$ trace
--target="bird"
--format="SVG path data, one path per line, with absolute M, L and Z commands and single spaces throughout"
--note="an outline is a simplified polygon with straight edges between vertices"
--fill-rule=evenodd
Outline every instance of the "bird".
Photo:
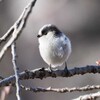
M 66 66 L 66 64 L 68 59 L 70 55 L 72 50 L 71 47 L 71 42 L 69 38 L 62 32 L 58 29 L 56 25 L 52 24 L 47 24 L 45 25 L 41 28 L 40 29 L 37 36 L 38 37 L 39 47 L 39 51 L 42 58 L 49 66 L 52 71 L 52 68 L 55 68 L 61 66 L 65 63 L 65 68 Z

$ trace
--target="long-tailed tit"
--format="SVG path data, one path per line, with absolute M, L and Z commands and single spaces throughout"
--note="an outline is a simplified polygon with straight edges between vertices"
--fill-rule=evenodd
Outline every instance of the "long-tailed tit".
M 71 43 L 68 37 L 62 32 L 54 25 L 50 24 L 46 24 L 48 25 L 44 25 L 39 31 L 38 35 L 37 35 L 39 42 L 39 48 L 40 54 L 43 59 L 47 64 L 53 68 L 58 67 L 56 66 L 61 66 L 62 64 L 66 62 L 71 52 Z

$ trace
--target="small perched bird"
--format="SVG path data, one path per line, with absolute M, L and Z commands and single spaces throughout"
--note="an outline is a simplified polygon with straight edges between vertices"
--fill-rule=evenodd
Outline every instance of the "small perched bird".
M 37 36 L 38 38 L 39 44 L 39 48 L 40 54 L 44 61 L 52 68 L 54 68 L 60 66 L 67 61 L 68 58 L 71 52 L 71 43 L 68 37 L 62 32 L 54 25 L 50 24 L 46 24 L 48 25 L 44 25 L 39 31 Z

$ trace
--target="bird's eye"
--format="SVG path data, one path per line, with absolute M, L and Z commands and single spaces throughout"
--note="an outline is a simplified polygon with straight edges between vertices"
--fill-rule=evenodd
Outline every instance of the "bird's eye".
M 42 30 L 42 35 L 47 35 L 47 31 L 46 30 Z

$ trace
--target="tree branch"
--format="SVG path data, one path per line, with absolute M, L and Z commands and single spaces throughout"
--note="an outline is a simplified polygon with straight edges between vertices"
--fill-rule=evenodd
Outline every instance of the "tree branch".
M 22 85 L 21 84 L 21 88 L 27 91 L 38 92 L 51 92 L 64 93 L 69 92 L 82 91 L 87 91 L 96 89 L 100 89 L 100 85 L 94 85 L 90 86 L 88 85 L 83 87 L 79 87 L 67 88 L 69 87 L 61 88 L 54 88 L 50 87 L 46 88 L 40 87 L 34 88 L 30 87 L 26 87 Z
M 75 99 L 72 100 L 97 100 L 95 99 L 100 98 L 100 92 L 96 92 L 98 93 L 93 93 L 84 95 L 79 97 Z
M 16 49 L 15 44 L 14 42 L 11 46 L 11 50 L 12 58 L 13 68 L 15 73 L 16 85 L 16 94 L 17 100 L 21 100 L 20 87 L 19 77 L 18 68 L 16 62 L 16 52 L 15 47 Z
M 12 35 L 10 39 L 8 41 L 3 47 L 0 52 L 0 61 L 1 59 L 7 50 L 16 39 L 17 39 L 21 32 L 24 28 L 26 24 L 26 22 L 31 11 L 32 11 L 32 7 L 35 5 L 36 1 L 37 0 L 32 0 L 24 9 L 20 17 L 19 18 L 14 24 L 7 32 L 8 33 L 5 33 L 3 37 L 0 38 L 0 43 L 1 43 L 9 37 L 9 35 Z
M 23 72 L 19 73 L 19 79 L 21 80 L 32 79 L 37 78 L 42 79 L 48 77 L 54 77 L 52 78 L 61 77 L 67 77 L 65 78 L 70 77 L 71 77 L 75 75 L 83 75 L 89 73 L 94 73 L 92 74 L 99 73 L 100 73 L 100 66 L 90 65 L 88 65 L 84 67 L 78 67 L 80 68 L 77 67 L 76 69 L 76 67 L 72 69 L 66 70 L 66 68 L 62 70 L 59 70 L 57 69 L 51 72 L 49 69 L 40 68 L 32 70 L 27 70 Z M 15 82 L 15 75 L 13 75 L 11 76 L 6 78 L 0 81 L 0 87 L 7 86 L 10 84 L 16 83 Z

